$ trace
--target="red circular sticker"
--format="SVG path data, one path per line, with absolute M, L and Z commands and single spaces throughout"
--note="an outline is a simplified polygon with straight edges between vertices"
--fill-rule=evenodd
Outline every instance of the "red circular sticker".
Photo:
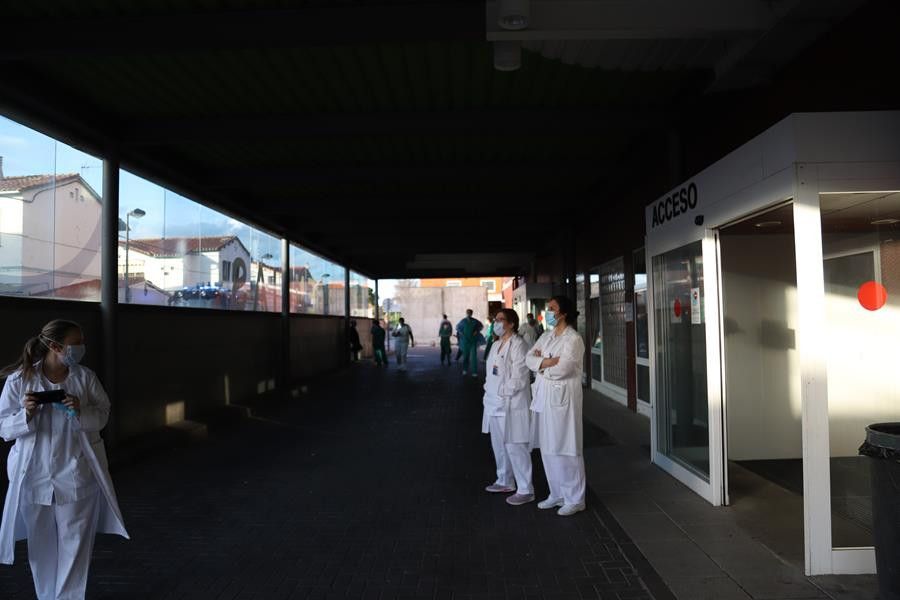
M 674 313 L 675 317 L 681 317 L 682 313 L 682 306 L 680 300 L 681 299 L 676 298 L 674 302 Z
M 887 291 L 883 285 L 874 281 L 867 281 L 860 286 L 857 294 L 859 303 L 866 309 L 870 311 L 875 311 L 883 307 L 887 299 Z

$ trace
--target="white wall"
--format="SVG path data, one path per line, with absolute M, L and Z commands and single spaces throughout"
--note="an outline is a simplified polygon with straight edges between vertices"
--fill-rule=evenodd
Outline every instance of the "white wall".
M 831 456 L 855 456 L 865 436 L 865 426 L 877 422 L 900 421 L 900 352 L 897 345 L 900 339 L 900 244 L 896 241 L 879 244 L 876 239 L 875 252 L 871 255 L 876 276 L 888 290 L 887 304 L 878 311 L 865 310 L 854 295 L 858 285 L 869 279 L 869 275 L 861 276 L 842 292 L 826 286 L 827 376 Z M 845 237 L 828 235 L 824 249 L 827 258 L 831 251 L 846 252 L 854 247 L 861 251 L 872 250 L 872 237 L 858 236 L 854 245 Z
M 732 460 L 785 459 L 802 457 L 802 439 L 799 358 L 794 338 L 798 320 L 796 301 L 796 278 L 794 262 L 794 243 L 792 235 L 729 235 L 722 233 L 722 269 L 724 303 L 728 456 Z
M 488 311 L 487 288 L 471 286 L 467 287 L 436 288 L 398 287 L 393 298 L 401 307 L 401 315 L 413 330 L 417 343 L 432 344 L 440 343 L 438 333 L 443 314 L 447 314 L 449 319 L 454 325 L 466 315 L 465 311 L 470 307 L 473 311 L 473 316 L 482 322 L 486 322 Z

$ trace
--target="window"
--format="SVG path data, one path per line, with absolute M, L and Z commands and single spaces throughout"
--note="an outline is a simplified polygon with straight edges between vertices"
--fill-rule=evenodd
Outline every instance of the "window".
M 250 311 L 281 312 L 281 288 L 269 282 L 281 271 L 281 240 L 123 170 L 120 175 L 119 296 L 120 302 L 127 303 Z
M 487 288 L 491 292 L 496 291 L 496 281 L 492 279 L 484 279 L 480 281 L 480 286 Z
M 292 245 L 290 251 L 291 276 L 290 281 L 290 311 L 294 313 L 344 316 L 345 306 L 345 269 L 340 266 L 298 246 Z
M 374 291 L 374 281 L 358 273 L 350 271 L 350 307 L 351 311 L 350 315 L 356 317 L 374 317 L 375 298 Z
M 0 266 L 0 294 L 8 295 L 95 301 L 100 299 L 100 261 L 103 164 L 101 160 L 5 118 L 0 117 Z

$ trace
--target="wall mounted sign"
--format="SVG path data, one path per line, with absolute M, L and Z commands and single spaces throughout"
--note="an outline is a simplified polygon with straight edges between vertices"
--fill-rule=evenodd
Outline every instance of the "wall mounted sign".
M 651 209 L 652 215 L 651 227 L 654 228 L 685 214 L 690 211 L 696 208 L 698 203 L 698 189 L 695 183 L 691 183 L 657 202 Z

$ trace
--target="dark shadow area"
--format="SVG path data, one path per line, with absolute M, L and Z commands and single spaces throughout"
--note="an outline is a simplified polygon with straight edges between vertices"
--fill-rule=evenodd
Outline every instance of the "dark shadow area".
M 589 510 L 567 519 L 529 505 L 514 508 L 482 489 L 495 478 L 489 438 L 480 433 L 482 382 L 460 376 L 458 369 L 439 366 L 437 350 L 417 348 L 411 353 L 408 373 L 360 362 L 332 377 L 310 380 L 307 393 L 290 402 L 256 407 L 252 417 L 226 418 L 208 423 L 208 438 L 155 452 L 112 471 L 132 541 L 99 536 L 89 584 L 88 598 L 344 598 L 651 598 L 635 564 L 623 550 L 629 539 L 612 534 L 598 511 Z M 23 543 L 17 545 L 17 565 L 0 569 L 0 597 L 11 600 L 34 598 Z M 542 499 L 547 492 L 538 452 L 534 453 L 536 494 Z M 585 434 L 590 444 L 614 443 L 601 429 L 590 426 Z

